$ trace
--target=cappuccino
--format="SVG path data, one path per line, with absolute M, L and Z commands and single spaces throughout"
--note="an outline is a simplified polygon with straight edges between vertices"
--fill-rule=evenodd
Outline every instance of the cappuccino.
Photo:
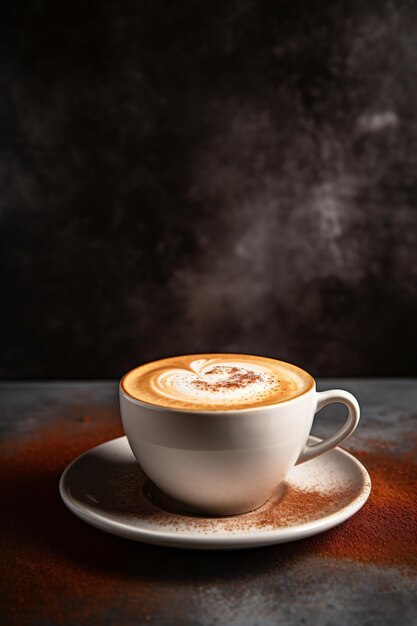
M 264 357 L 239 354 L 213 354 L 207 353 L 166 358 L 139 366 L 125 375 L 121 382 L 122 389 L 131 397 L 141 402 L 158 406 L 190 411 L 223 411 L 268 406 L 295 398 L 303 394 L 314 386 L 314 380 L 307 372 L 291 364 Z

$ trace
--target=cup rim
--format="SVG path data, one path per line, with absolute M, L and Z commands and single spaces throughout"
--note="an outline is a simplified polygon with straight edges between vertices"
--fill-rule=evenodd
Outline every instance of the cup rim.
M 310 386 L 300 394 L 290 399 L 266 405 L 251 407 L 235 409 L 208 410 L 190 409 L 158 405 L 139 400 L 126 391 L 123 386 L 123 382 L 126 377 L 140 366 L 136 366 L 124 374 L 119 383 L 119 392 L 123 394 L 126 399 L 140 406 L 158 411 L 169 411 L 169 412 L 205 415 L 220 415 L 224 414 L 228 415 L 235 414 L 246 413 L 277 408 L 297 401 L 316 389 L 316 384 L 315 380 L 311 374 L 305 370 L 294 364 L 280 359 L 276 359 L 269 357 L 261 357 L 264 358 L 269 358 L 302 371 L 310 380 Z M 239 357 L 239 353 L 221 353 L 224 354 L 232 354 Z M 206 354 L 220 354 L 218 353 L 203 353 Z M 174 356 L 166 358 L 176 358 Z M 193 353 L 188 356 L 194 356 Z M 252 355 L 255 356 L 263 356 L 261 355 Z

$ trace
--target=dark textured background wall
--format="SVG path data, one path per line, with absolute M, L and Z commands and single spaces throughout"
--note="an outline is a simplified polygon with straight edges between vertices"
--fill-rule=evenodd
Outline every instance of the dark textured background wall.
M 296 362 L 318 375 L 416 375 L 417 265 L 417 2 L 252 0 L 216 1 L 34 0 L 1 3 L 0 177 L 2 282 L 0 376 L 8 378 L 112 377 L 145 360 L 192 351 L 241 351 L 269 355 Z

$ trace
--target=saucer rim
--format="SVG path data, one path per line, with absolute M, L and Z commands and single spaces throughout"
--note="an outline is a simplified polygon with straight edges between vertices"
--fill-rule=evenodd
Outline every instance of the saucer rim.
M 66 486 L 67 477 L 72 467 L 84 457 L 100 447 L 124 441 L 130 447 L 125 435 L 102 443 L 89 449 L 74 459 L 66 468 L 60 477 L 59 486 L 59 493 L 65 505 L 75 516 L 92 526 L 108 533 L 130 540 L 170 547 L 189 549 L 246 549 L 295 541 L 326 531 L 342 523 L 357 513 L 368 500 L 372 487 L 372 482 L 369 474 L 365 467 L 354 455 L 340 447 L 335 448 L 330 452 L 336 452 L 347 458 L 356 468 L 363 477 L 363 485 L 358 488 L 358 494 L 348 503 L 336 511 L 316 520 L 296 525 L 277 528 L 272 527 L 260 530 L 256 528 L 212 533 L 208 531 L 203 534 L 192 530 L 182 532 L 178 534 L 173 530 L 139 528 L 126 523 L 111 519 L 106 515 L 92 511 L 81 505 L 70 494 Z M 321 439 L 310 435 L 309 443 L 319 443 Z M 315 459 L 307 462 L 314 463 Z

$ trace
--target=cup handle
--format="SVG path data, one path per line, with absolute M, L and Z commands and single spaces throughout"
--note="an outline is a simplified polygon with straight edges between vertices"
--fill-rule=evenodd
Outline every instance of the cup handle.
M 348 415 L 344 424 L 338 431 L 328 438 L 321 442 L 313 445 L 306 444 L 304 449 L 297 461 L 297 465 L 313 459 L 334 448 L 352 434 L 356 428 L 358 424 L 360 416 L 360 407 L 355 397 L 349 392 L 342 390 L 328 390 L 330 391 L 317 392 L 317 406 L 316 413 L 326 406 L 333 403 L 340 403 L 345 405 L 348 410 Z

